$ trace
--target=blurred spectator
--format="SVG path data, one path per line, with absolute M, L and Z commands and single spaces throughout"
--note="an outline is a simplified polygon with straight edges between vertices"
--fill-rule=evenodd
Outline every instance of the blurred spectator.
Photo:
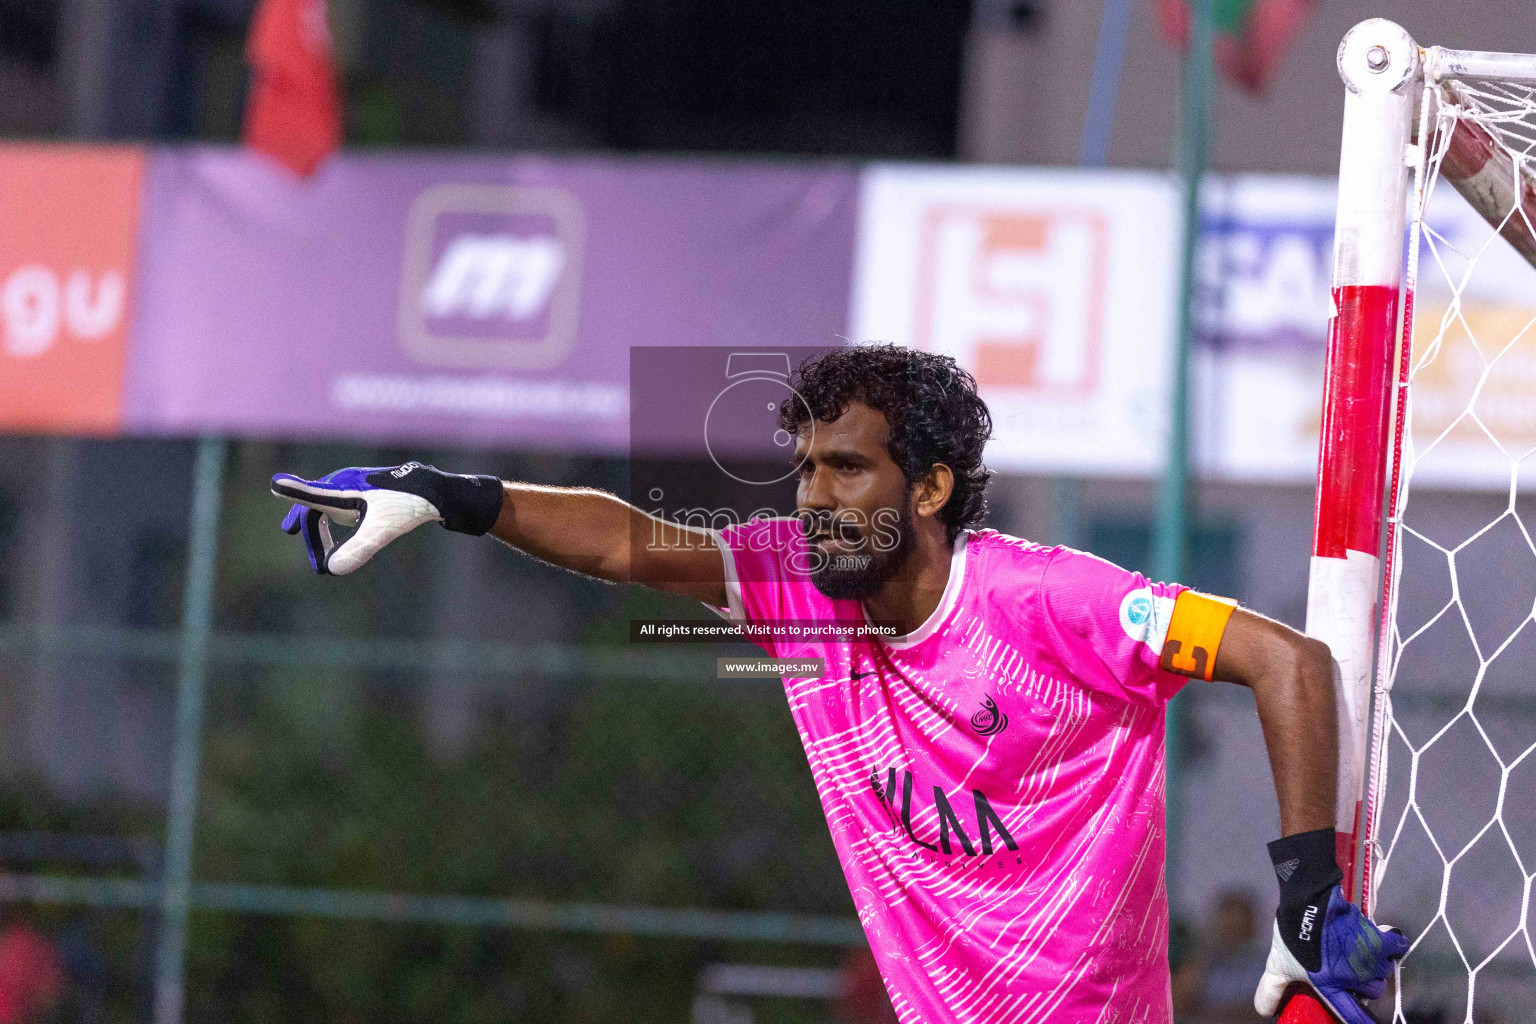
M 1176 919 L 1170 923 L 1169 955 L 1172 984 L 1172 1000 L 1175 1019 L 1182 1022 L 1188 1019 L 1198 1009 L 1199 989 L 1202 976 L 1196 931 L 1187 921 Z
M 107 958 L 100 949 L 88 918 L 78 914 L 71 917 L 56 933 L 57 947 L 67 981 L 67 988 L 57 1016 L 60 1021 L 69 1024 L 96 1024 L 107 1019 L 107 1006 L 110 966 Z
M 35 926 L 29 907 L 9 906 L 0 911 L 0 1024 L 39 1024 L 52 1020 L 64 989 L 64 973 L 59 953 L 53 941 Z
M 1194 989 L 1193 1009 L 1198 1020 L 1210 1024 L 1247 1024 L 1261 1020 L 1253 1008 L 1253 994 L 1264 968 L 1271 933 L 1259 925 L 1268 921 L 1259 914 L 1254 896 L 1246 890 L 1228 889 L 1219 893 L 1213 918 L 1210 923 L 1198 969 L 1198 978 L 1189 982 Z
M 840 1024 L 897 1024 L 897 1019 L 873 955 L 867 947 L 859 946 L 852 950 L 843 963 L 844 979 L 843 990 L 836 1004 L 835 1020 Z

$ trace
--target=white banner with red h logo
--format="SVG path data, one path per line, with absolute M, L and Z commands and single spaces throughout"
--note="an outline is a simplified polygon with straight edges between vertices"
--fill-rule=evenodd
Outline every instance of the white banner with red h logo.
M 891 341 L 951 355 L 975 374 L 998 427 L 988 462 L 998 469 L 1021 471 L 1062 469 L 1136 476 L 1156 472 L 1164 455 L 1165 393 L 1171 367 L 1177 235 L 1174 191 L 1162 175 L 1014 169 L 875 166 L 864 173 L 850 334 L 857 340 Z

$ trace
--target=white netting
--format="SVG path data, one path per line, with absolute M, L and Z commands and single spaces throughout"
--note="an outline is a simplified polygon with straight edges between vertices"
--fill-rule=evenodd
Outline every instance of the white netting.
M 1435 102 L 1438 133 L 1435 140 L 1444 147 L 1436 168 L 1489 222 L 1497 224 L 1502 235 L 1528 262 L 1536 263 L 1536 237 L 1531 221 L 1536 214 L 1536 191 L 1532 190 L 1530 174 L 1536 142 L 1536 122 L 1531 109 L 1536 100 L 1536 89 L 1529 85 L 1481 80 L 1469 82 L 1451 81 L 1430 90 L 1429 95 Z
M 1524 159 L 1536 146 L 1536 126 L 1531 117 L 1533 103 L 1536 103 L 1536 90 L 1531 85 L 1484 80 L 1459 82 L 1451 81 L 1440 86 L 1439 93 L 1447 98 L 1446 107 L 1438 112 L 1443 124 L 1451 120 L 1470 120 L 1498 137 L 1506 152 Z
M 1528 175 L 1536 145 L 1536 89 L 1487 81 L 1440 86 L 1425 118 L 1428 156 L 1416 182 L 1413 245 L 1417 282 L 1398 498 L 1392 522 L 1392 591 L 1378 705 L 1371 830 L 1375 854 L 1371 885 L 1376 919 L 1403 927 L 1415 941 L 1400 970 L 1394 1022 L 1513 1024 L 1536 1021 L 1536 926 L 1529 914 L 1536 869 L 1536 498 L 1527 493 L 1536 485 L 1536 272 L 1520 253 L 1536 253 Z

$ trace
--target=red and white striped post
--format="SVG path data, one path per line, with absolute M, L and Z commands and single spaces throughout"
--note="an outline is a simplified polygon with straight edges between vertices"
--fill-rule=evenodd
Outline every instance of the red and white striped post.
M 1397 434 L 1391 421 L 1398 341 L 1412 295 L 1401 300 L 1410 168 L 1407 161 L 1412 116 L 1422 83 L 1421 51 L 1401 26 L 1374 18 L 1356 25 L 1341 42 L 1336 63 L 1346 86 L 1332 289 L 1333 310 L 1329 323 L 1313 546 L 1310 571 L 1306 631 L 1329 645 L 1334 657 L 1339 726 L 1338 787 L 1336 805 L 1337 853 L 1347 895 L 1365 904 L 1357 888 L 1356 851 L 1365 820 L 1362 801 L 1367 758 L 1372 665 L 1383 606 L 1382 525 Z M 1329 1021 L 1328 1012 L 1308 996 L 1289 1001 L 1280 1019 L 1288 1024 Z

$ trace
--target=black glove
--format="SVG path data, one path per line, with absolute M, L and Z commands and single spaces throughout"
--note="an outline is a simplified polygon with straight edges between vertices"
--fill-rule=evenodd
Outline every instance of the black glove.
M 312 565 L 318 573 L 340 575 L 355 571 L 386 545 L 425 522 L 437 520 L 450 530 L 480 537 L 491 529 L 500 514 L 503 498 L 502 482 L 496 477 L 449 474 L 414 461 L 394 467 L 348 467 L 314 481 L 287 474 L 274 475 L 270 488 L 276 496 L 295 503 L 281 524 L 286 533 L 303 535 Z M 355 534 L 338 546 L 331 541 L 330 524 L 358 527 Z
M 1265 972 L 1255 994 L 1255 1009 L 1266 1018 L 1276 1014 L 1290 985 L 1304 983 L 1344 1024 L 1375 1024 L 1359 1000 L 1380 997 L 1393 961 L 1405 955 L 1410 942 L 1397 930 L 1377 927 L 1343 896 L 1342 875 L 1335 857 L 1335 829 L 1329 828 L 1287 836 L 1268 845 L 1282 892 Z

